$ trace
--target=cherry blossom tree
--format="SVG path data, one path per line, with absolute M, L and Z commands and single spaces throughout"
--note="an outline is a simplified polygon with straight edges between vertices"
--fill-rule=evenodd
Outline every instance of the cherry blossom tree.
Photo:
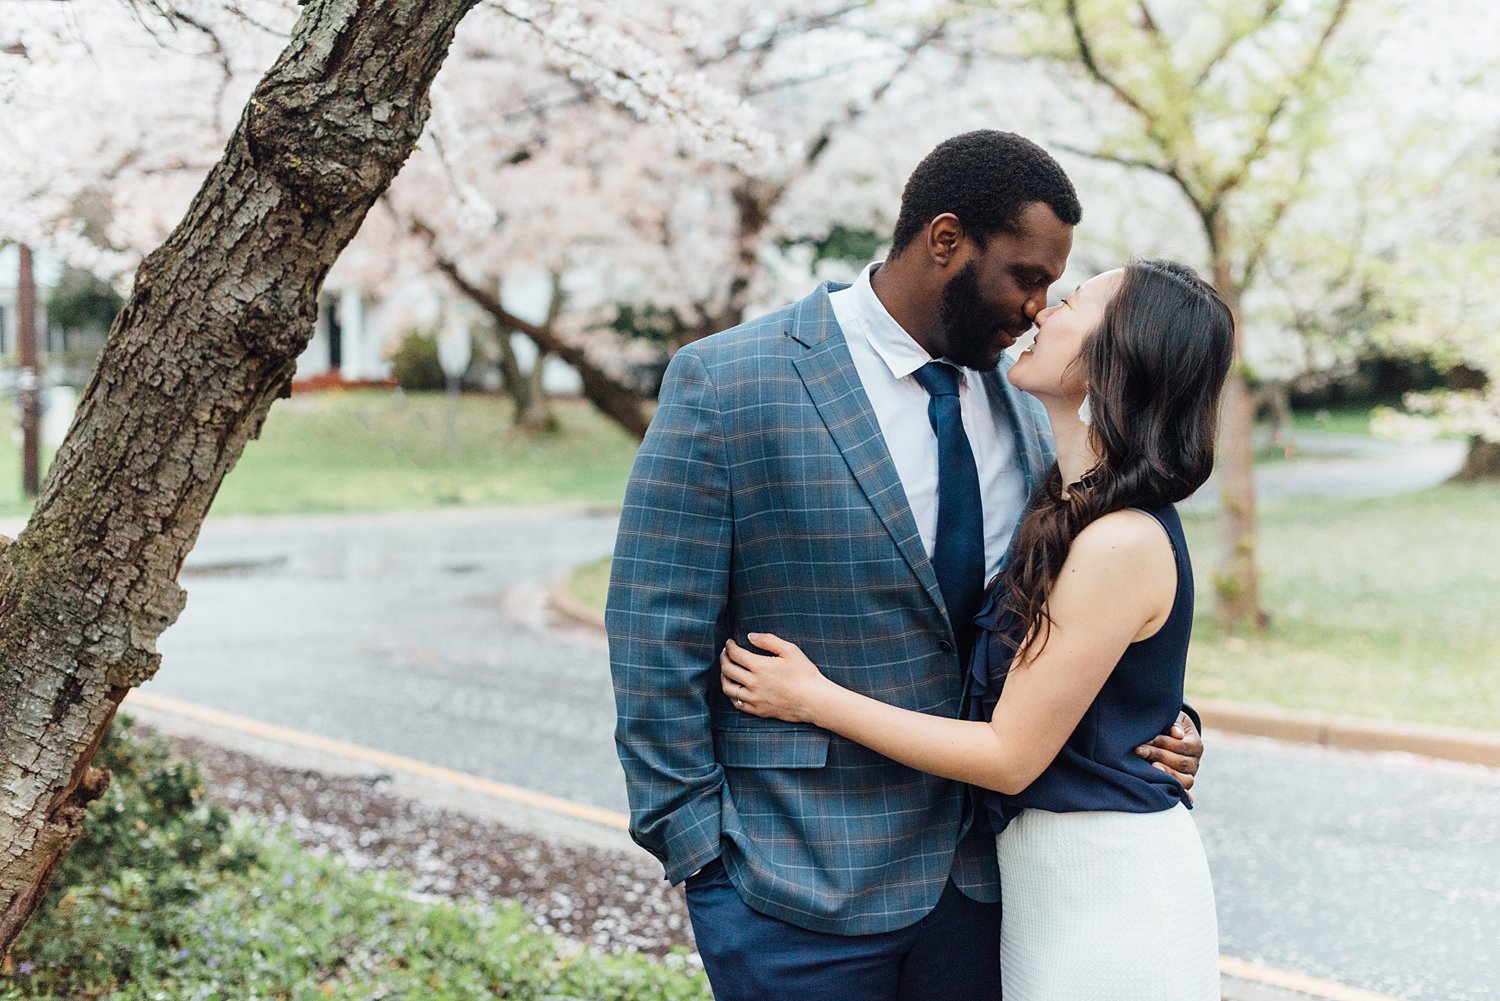
M 627 429 L 643 434 L 648 413 L 630 376 L 632 366 L 743 319 L 748 309 L 784 291 L 772 283 L 783 246 L 846 223 L 871 226 L 875 203 L 888 213 L 911 162 L 910 146 L 877 141 L 919 119 L 910 97 L 961 71 L 960 48 L 946 39 L 946 22 L 927 8 L 838 1 L 717 4 L 709 22 L 700 4 L 658 0 L 635 6 L 613 26 L 646 39 L 667 33 L 681 42 L 672 71 L 702 79 L 754 107 L 780 153 L 769 157 L 725 156 L 684 144 L 672 133 L 643 129 L 597 96 L 589 79 L 546 74 L 539 51 L 529 65 L 490 59 L 486 36 L 461 37 L 451 72 L 443 77 L 425 151 L 384 200 L 393 220 L 388 236 L 405 229 L 425 243 L 433 265 L 505 329 L 520 331 L 580 369 L 588 396 Z M 544 332 L 517 317 L 495 291 L 517 272 L 562 275 L 568 306 Z M 404 254 L 370 254 L 363 260 L 408 263 Z M 879 133 L 863 127 L 898 107 Z M 379 284 L 390 280 L 378 267 L 360 280 Z M 827 194 L 840 191 L 833 216 Z
M 1227 386 L 1220 455 L 1222 564 L 1215 576 L 1220 621 L 1230 628 L 1264 625 L 1256 562 L 1252 376 L 1293 375 L 1303 362 L 1332 364 L 1375 333 L 1371 301 L 1380 290 L 1379 256 L 1390 251 L 1392 205 L 1380 200 L 1378 191 L 1405 191 L 1422 201 L 1423 151 L 1450 124 L 1461 134 L 1484 114 L 1452 89 L 1447 103 L 1412 97 L 1449 66 L 1472 77 L 1492 54 L 1482 42 L 1453 43 L 1455 18 L 1469 39 L 1494 39 L 1494 6 L 1462 0 L 1438 22 L 1429 6 L 1398 0 L 1312 0 L 1306 3 L 1163 0 L 1050 0 L 1033 6 L 1031 25 L 1011 43 L 1012 50 L 1031 55 L 1074 111 L 1043 132 L 1043 143 L 1093 162 L 1112 174 L 1118 206 L 1106 207 L 1129 253 L 1165 253 L 1201 263 L 1237 316 L 1237 363 Z M 1424 119 L 1420 143 L 1413 143 L 1407 116 Z M 1088 187 L 1089 169 L 1079 169 L 1080 187 Z
M 130 206 L 112 191 L 114 211 L 92 217 L 77 205 L 113 176 L 148 186 L 163 177 L 191 174 L 190 157 L 202 156 L 210 165 L 180 221 L 135 270 L 131 290 L 24 531 L 0 550 L 0 955 L 39 906 L 60 858 L 78 835 L 86 807 L 108 780 L 90 761 L 126 692 L 152 676 L 160 663 L 155 640 L 179 615 L 187 596 L 175 580 L 218 488 L 276 399 L 287 395 L 297 358 L 312 335 L 318 293 L 333 263 L 416 145 L 429 116 L 429 91 L 461 21 L 479 0 L 312 0 L 308 5 L 142 1 L 119 8 L 103 0 L 23 5 L 26 18 L 0 46 L 0 109 L 20 180 L 6 176 L 4 231 L 44 246 L 130 255 L 109 241 L 146 222 L 123 222 Z M 601 92 L 645 115 L 754 157 L 758 139 L 719 94 L 659 70 L 650 54 L 584 23 L 573 5 L 514 2 L 490 4 L 525 34 L 593 66 Z M 134 101 L 109 89 L 130 86 L 124 53 L 132 32 L 122 13 L 140 30 L 187 49 L 182 64 L 164 54 L 159 79 L 138 50 L 138 69 L 166 89 L 214 81 L 215 104 L 230 97 L 240 71 L 220 28 L 285 39 L 269 70 L 253 85 L 215 163 L 194 123 L 213 122 L 215 112 L 187 118 L 180 133 L 163 132 L 161 144 L 110 136 L 106 117 L 94 142 L 49 135 L 36 121 L 57 110 L 58 132 Z M 72 62 L 93 101 L 59 111 L 53 101 L 71 85 L 61 67 L 71 45 L 88 56 Z M 54 186 L 42 168 L 54 138 L 69 154 L 51 162 L 65 173 Z M 198 75 L 209 64 L 220 65 L 217 78 Z M 177 90 L 159 102 L 199 92 Z
M 1408 395 L 1406 413 L 1385 412 L 1378 418 L 1377 429 L 1394 436 L 1426 438 L 1441 432 L 1459 433 L 1469 438 L 1469 452 L 1456 478 L 1463 480 L 1500 479 L 1500 206 L 1500 133 L 1493 132 L 1459 149 L 1421 202 L 1420 218 L 1408 218 L 1399 239 L 1393 238 L 1377 261 L 1384 312 L 1378 331 L 1395 349 L 1427 359 L 1454 372 L 1457 385 L 1451 391 Z
M 1191 207 L 1195 225 L 1206 244 L 1210 277 L 1237 318 L 1237 357 L 1244 358 L 1243 299 L 1258 278 L 1277 228 L 1305 193 L 1303 183 L 1342 64 L 1330 52 L 1355 0 L 1329 0 L 1307 5 L 1221 3 L 1193 4 L 1115 0 L 1060 0 L 1042 7 L 1056 22 L 1055 46 L 1075 63 L 1100 96 L 1127 112 L 1094 143 L 1078 150 L 1093 157 L 1159 175 L 1175 185 Z M 1253 403 L 1244 368 L 1236 366 L 1226 385 L 1220 467 L 1222 562 L 1216 577 L 1220 621 L 1228 627 L 1264 625 L 1255 552 L 1255 493 L 1253 475 Z
M 1026 104 L 992 96 L 1022 89 L 1025 79 L 990 56 L 987 38 L 1005 30 L 1006 17 L 970 15 L 952 32 L 948 3 L 913 0 L 726 3 L 706 19 L 700 3 L 654 0 L 619 11 L 603 5 L 482 6 L 467 20 L 434 90 L 434 111 L 416 154 L 329 276 L 329 285 L 371 292 L 441 274 L 500 330 L 518 332 L 576 368 L 592 401 L 629 431 L 643 433 L 650 414 L 637 373 L 683 343 L 740 321 L 748 310 L 806 293 L 815 271 L 811 249 L 833 232 L 888 233 L 902 181 L 921 152 L 953 132 L 980 125 L 1027 129 Z M 81 171 L 67 188 L 46 185 L 53 166 L 40 164 L 17 210 L 52 223 L 51 243 L 106 274 L 129 277 L 135 260 L 165 232 L 213 147 L 215 109 L 146 100 L 110 112 L 101 121 L 123 124 L 108 158 L 83 144 L 70 163 L 124 162 L 124 171 Z M 195 6 L 191 24 L 172 23 L 173 60 L 161 59 L 162 91 L 225 94 L 216 104 L 231 106 L 244 93 L 255 61 L 239 52 L 279 44 L 288 4 L 262 0 L 262 8 Z M 63 94 L 39 85 L 30 127 L 43 134 L 59 120 L 35 113 L 52 92 L 56 114 L 130 93 L 117 82 L 138 59 L 123 51 L 97 73 L 66 82 L 66 59 L 57 60 Z M 525 276 L 561 275 L 562 309 L 549 316 L 526 316 L 499 292 Z M 620 57 L 646 61 L 640 86 L 610 69 Z
M 617 14 L 605 3 L 515 2 L 482 5 L 469 19 L 434 97 L 437 111 L 419 145 L 409 181 L 387 201 L 331 278 L 332 285 L 382 289 L 395 277 L 457 271 L 459 261 L 482 261 L 458 287 L 484 308 L 494 304 L 503 272 L 515 269 L 558 270 L 564 249 L 595 248 L 583 269 L 615 274 L 597 248 L 642 239 L 620 207 L 662 201 L 662 189 L 630 168 L 629 152 L 649 150 L 675 169 L 705 175 L 727 163 L 748 171 L 779 159 L 780 149 L 736 95 L 706 85 L 696 54 L 683 55 L 677 31 L 694 29 L 685 14 L 646 22 Z M 125 284 L 141 256 L 166 233 L 215 153 L 255 75 L 284 40 L 296 5 L 278 0 L 244 4 L 202 2 L 151 8 L 142 30 L 126 31 L 141 12 L 118 7 L 100 20 L 37 18 L 11 42 L 26 72 L 11 73 L 0 120 L 17 139 L 27 169 L 6 176 L 0 234 L 11 234 Z M 604 351 L 584 351 L 577 343 L 583 322 L 534 325 L 502 308 L 494 320 L 577 366 L 595 403 L 639 434 L 650 412 L 621 372 L 633 361 L 627 340 L 596 335 Z M 614 160 L 568 163 L 583 148 L 603 151 L 602 140 L 615 144 Z M 599 297 L 582 296 L 579 316 L 600 315 Z M 100 115 L 80 123 L 79 108 L 99 108 Z M 591 205 L 594 221 L 575 225 Z M 534 238 L 546 227 L 548 248 Z

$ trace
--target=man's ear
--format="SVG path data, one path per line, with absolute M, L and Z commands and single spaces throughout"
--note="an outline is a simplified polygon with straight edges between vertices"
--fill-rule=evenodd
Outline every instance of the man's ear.
M 964 237 L 963 225 L 954 213 L 943 213 L 934 218 L 928 225 L 926 247 L 930 260 L 940 268 L 947 268 L 958 255 L 958 248 Z

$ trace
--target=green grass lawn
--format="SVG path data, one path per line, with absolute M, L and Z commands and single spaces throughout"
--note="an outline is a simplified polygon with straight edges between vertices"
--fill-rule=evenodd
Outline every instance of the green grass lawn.
M 1197 579 L 1198 607 L 1188 678 L 1190 697 L 1225 699 L 1358 716 L 1500 730 L 1500 560 L 1496 559 L 1495 525 L 1500 524 L 1500 484 L 1443 487 L 1401 497 L 1354 501 L 1310 500 L 1264 505 L 1261 518 L 1260 559 L 1265 605 L 1273 617 L 1270 629 L 1255 638 L 1223 634 L 1215 623 L 1212 579 L 1219 555 L 1213 517 L 1186 519 Z M 602 607 L 609 562 L 581 567 L 572 582 L 574 596 Z
M 1310 451 L 1300 445 L 1299 436 L 1310 433 L 1322 433 L 1368 437 L 1372 435 L 1369 409 L 1347 409 L 1307 411 L 1294 411 L 1290 431 L 1291 443 L 1277 444 L 1269 441 L 1270 427 L 1262 423 L 1257 426 L 1257 440 L 1264 442 L 1255 449 L 1256 464 L 1280 463 L 1310 458 L 1325 459 L 1356 457 L 1359 451 L 1331 447 L 1323 441 L 1316 450 Z
M 441 393 L 405 393 L 377 390 L 313 392 L 274 404 L 260 439 L 249 443 L 235 469 L 227 476 L 213 506 L 213 514 L 272 514 L 419 509 L 456 505 L 539 504 L 563 502 L 614 504 L 621 499 L 635 448 L 635 441 L 585 403 L 561 400 L 556 408 L 563 428 L 555 434 L 529 437 L 510 428 L 510 404 L 494 396 L 466 395 L 457 399 L 454 440 L 448 438 L 449 397 Z M 0 516 L 25 516 L 31 506 L 20 497 L 20 449 L 13 439 L 14 414 L 0 407 Z
M 584 605 L 596 608 L 604 609 L 612 560 L 608 556 L 578 568 L 568 579 L 568 590 L 572 597 Z
M 1371 411 L 1367 408 L 1340 408 L 1338 409 L 1321 409 L 1313 411 L 1293 411 L 1292 427 L 1294 432 L 1314 431 L 1343 434 L 1371 435 Z
M 260 440 L 251 442 L 220 490 L 212 512 L 219 514 L 282 514 L 420 509 L 443 506 L 572 502 L 613 504 L 620 500 L 635 448 L 634 440 L 581 401 L 559 401 L 557 409 L 563 428 L 553 436 L 526 436 L 510 428 L 510 403 L 493 396 L 467 395 L 458 399 L 455 442 L 448 440 L 449 399 L 443 393 L 406 393 L 377 389 L 305 393 L 274 404 Z M 0 407 L 0 517 L 26 516 L 31 506 L 20 493 L 21 466 L 14 407 Z M 1299 413 L 1295 427 L 1368 433 L 1369 415 L 1362 411 L 1333 411 L 1326 419 Z M 1282 449 L 1266 448 L 1261 461 L 1286 461 Z
M 1500 730 L 1500 560 L 1496 560 L 1496 526 L 1500 521 L 1500 484 L 1448 485 L 1415 494 L 1367 500 L 1301 500 L 1262 507 L 1259 549 L 1264 605 L 1273 618 L 1269 630 L 1255 637 L 1223 635 L 1213 620 L 1213 576 L 1219 549 L 1212 519 L 1190 519 L 1188 526 L 1200 598 L 1188 684 L 1192 694 L 1371 717 Z

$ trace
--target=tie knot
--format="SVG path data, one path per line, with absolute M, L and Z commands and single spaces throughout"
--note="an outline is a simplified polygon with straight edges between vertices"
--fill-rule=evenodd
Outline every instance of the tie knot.
M 930 362 L 920 368 L 913 373 L 915 380 L 932 396 L 958 396 L 959 374 L 958 368 L 940 362 Z

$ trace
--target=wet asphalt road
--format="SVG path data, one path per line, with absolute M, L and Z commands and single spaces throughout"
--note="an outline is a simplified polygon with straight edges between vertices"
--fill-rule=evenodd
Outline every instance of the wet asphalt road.
M 611 516 L 443 513 L 418 516 L 209 521 L 179 580 L 189 593 L 187 610 L 160 641 L 164 667 L 145 690 L 620 810 L 625 801 L 612 743 L 613 707 L 603 638 L 560 638 L 546 627 L 542 596 L 534 585 L 610 552 L 615 522 Z
M 210 520 L 183 573 L 188 609 L 162 640 L 163 668 L 145 690 L 616 810 L 626 806 L 612 741 L 613 709 L 604 642 L 587 631 L 558 626 L 544 607 L 539 585 L 610 551 L 615 519 L 607 513 L 517 511 L 336 518 Z M 1416 1001 L 1474 1001 L 1500 997 L 1500 772 L 1334 752 L 1212 735 L 1196 813 L 1216 876 L 1224 953 Z

